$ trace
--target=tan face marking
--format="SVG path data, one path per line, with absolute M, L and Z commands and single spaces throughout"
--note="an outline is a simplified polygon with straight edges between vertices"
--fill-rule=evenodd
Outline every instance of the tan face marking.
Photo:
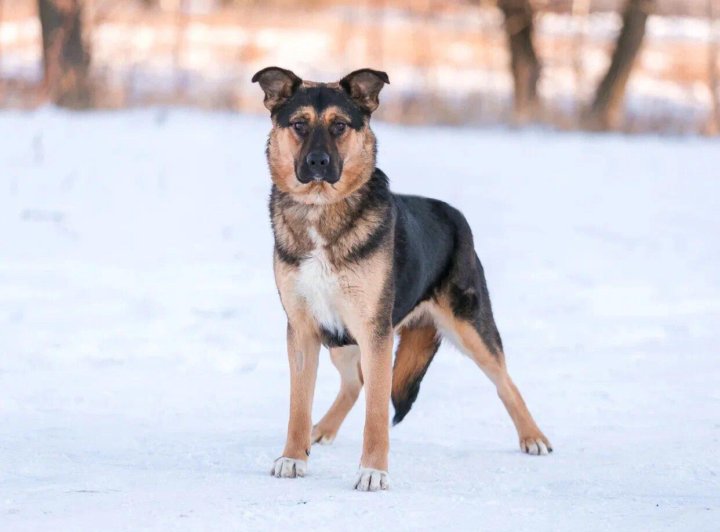
M 369 127 L 365 126 L 358 131 L 349 128 L 337 144 L 339 154 L 343 162 L 343 171 L 342 176 L 335 188 L 344 197 L 361 188 L 370 178 L 375 167 L 375 137 Z
M 304 106 L 299 108 L 290 116 L 290 123 L 300 120 L 305 120 L 311 125 L 315 123 L 317 119 L 316 110 L 311 106 Z
M 332 125 L 335 121 L 341 121 L 347 124 L 351 123 L 352 119 L 338 107 L 333 106 L 324 110 L 321 116 L 322 121 L 328 126 Z
M 282 128 L 275 126 L 271 131 L 268 144 L 268 160 L 273 182 L 280 190 L 291 194 L 301 192 L 302 184 L 298 182 L 295 176 L 295 160 L 296 154 L 300 149 L 301 143 L 296 134 L 289 128 Z
M 280 127 L 276 122 L 270 134 L 268 152 L 268 158 L 273 182 L 281 191 L 291 194 L 297 201 L 308 204 L 331 204 L 340 201 L 359 189 L 371 178 L 375 165 L 375 137 L 366 122 L 358 131 L 350 128 L 351 118 L 338 107 L 332 106 L 326 109 L 318 116 L 314 106 L 305 106 L 297 109 L 290 118 L 290 123 L 301 121 L 307 122 L 309 128 L 322 127 L 329 131 L 338 121 L 346 124 L 344 131 L 338 135 L 330 135 L 330 142 L 334 142 L 342 165 L 342 173 L 339 181 L 333 184 L 322 182 L 301 183 L 296 176 L 296 169 L 303 152 L 304 138 L 294 131 L 292 127 Z

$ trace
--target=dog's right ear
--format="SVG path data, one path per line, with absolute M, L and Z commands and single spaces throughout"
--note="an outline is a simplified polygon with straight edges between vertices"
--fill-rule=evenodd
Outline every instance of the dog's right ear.
M 303 81 L 291 71 L 277 67 L 267 67 L 257 72 L 252 78 L 251 82 L 258 82 L 265 94 L 264 104 L 268 110 L 272 111 L 285 102 L 293 95 Z

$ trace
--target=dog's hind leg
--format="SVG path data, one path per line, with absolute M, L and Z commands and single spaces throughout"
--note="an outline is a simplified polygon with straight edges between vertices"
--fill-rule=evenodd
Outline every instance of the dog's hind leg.
M 462 291 L 456 286 L 451 286 L 447 293 L 438 299 L 438 304 L 434 306 L 433 314 L 440 329 L 450 339 L 480 367 L 493 383 L 518 432 L 520 448 L 525 453 L 536 455 L 543 455 L 553 451 L 549 441 L 538 427 L 528 409 L 519 391 L 508 374 L 501 342 L 493 319 L 484 279 L 482 285 L 468 291 Z M 464 296 L 471 302 L 463 301 Z M 474 308 L 472 315 L 468 312 Z
M 329 349 L 332 362 L 338 370 L 341 380 L 340 390 L 334 402 L 322 419 L 312 428 L 312 443 L 328 444 L 332 443 L 343 421 L 357 400 L 363 384 L 360 363 L 360 351 L 357 345 Z

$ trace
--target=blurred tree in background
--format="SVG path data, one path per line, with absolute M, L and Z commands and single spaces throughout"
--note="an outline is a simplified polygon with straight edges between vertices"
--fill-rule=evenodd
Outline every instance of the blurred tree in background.
M 72 108 L 88 108 L 92 105 L 91 90 L 88 81 L 88 72 L 90 56 L 83 39 L 83 23 L 82 2 L 78 0 L 38 0 L 38 11 L 41 24 L 43 59 L 44 85 L 50 100 L 57 105 Z
M 708 69 L 709 87 L 712 106 L 712 116 L 705 129 L 705 133 L 716 134 L 720 133 L 720 74 L 718 71 L 718 59 L 720 55 L 720 0 L 707 0 L 707 14 L 710 25 L 710 34 L 708 56 Z
M 536 53 L 533 41 L 533 11 L 529 0 L 498 0 L 498 5 L 504 15 L 504 25 L 510 52 L 514 91 L 514 116 L 516 121 L 524 122 L 533 117 L 537 109 L 538 99 L 537 85 L 541 75 L 541 65 Z
M 633 64 L 644 39 L 647 19 L 655 7 L 655 0 L 627 0 L 623 15 L 623 22 L 608 70 L 598 86 L 589 114 L 589 127 L 596 129 L 613 129 L 619 126 L 622 115 L 622 104 L 625 91 L 632 69 Z
M 562 128 L 620 129 L 626 131 L 720 132 L 720 95 L 718 65 L 720 0 L 199 0 L 0 0 L 0 105 L 34 107 L 41 100 L 72 108 L 167 104 L 256 111 L 261 105 L 248 81 L 253 72 L 269 64 L 281 64 L 313 79 L 331 79 L 351 69 L 369 66 L 389 71 L 394 85 L 385 94 L 378 118 L 411 123 L 484 124 L 543 122 Z

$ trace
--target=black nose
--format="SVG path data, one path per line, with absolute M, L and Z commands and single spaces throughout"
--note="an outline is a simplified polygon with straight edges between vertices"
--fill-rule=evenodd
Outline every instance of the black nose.
M 307 156 L 306 160 L 311 170 L 320 172 L 324 172 L 328 166 L 330 162 L 330 156 L 326 152 L 315 150 L 310 152 Z

